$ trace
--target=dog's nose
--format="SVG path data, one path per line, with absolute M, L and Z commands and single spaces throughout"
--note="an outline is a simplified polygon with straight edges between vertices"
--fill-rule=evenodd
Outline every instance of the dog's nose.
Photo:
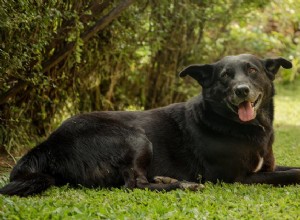
M 241 98 L 243 98 L 247 97 L 250 91 L 250 89 L 248 85 L 242 84 L 243 85 L 239 85 L 235 87 L 234 91 L 237 96 Z

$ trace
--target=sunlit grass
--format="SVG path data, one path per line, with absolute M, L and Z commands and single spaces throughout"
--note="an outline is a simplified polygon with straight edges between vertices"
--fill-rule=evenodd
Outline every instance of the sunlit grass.
M 300 126 L 300 80 L 297 80 L 296 82 L 289 84 L 278 85 L 276 90 L 275 109 L 275 125 L 285 125 Z
M 300 186 L 293 186 L 278 188 L 265 185 L 257 185 L 247 186 L 239 184 L 206 184 L 206 188 L 201 192 L 176 191 L 167 193 L 155 192 L 140 190 L 127 191 L 120 189 L 109 190 L 105 189 L 74 189 L 66 187 L 60 188 L 53 187 L 41 195 L 29 198 L 7 197 L 0 196 L 0 219 L 299 219 L 300 211 L 299 194 Z M 281 85 L 277 87 L 275 120 L 276 138 L 274 149 L 278 164 L 300 165 L 300 80 L 292 85 Z M 0 180 L 0 185 L 3 185 L 7 178 L 3 176 Z
M 274 125 L 275 129 L 275 138 L 274 151 L 278 164 L 296 165 L 300 166 L 300 102 L 300 79 L 291 84 L 283 84 L 277 85 L 275 103 L 275 121 Z

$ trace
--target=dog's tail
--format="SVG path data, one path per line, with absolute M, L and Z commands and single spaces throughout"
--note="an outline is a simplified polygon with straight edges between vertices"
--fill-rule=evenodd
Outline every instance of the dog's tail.
M 2 188 L 0 190 L 0 194 L 13 196 L 11 195 L 17 195 L 23 197 L 40 193 L 44 191 L 51 186 L 55 184 L 55 179 L 51 176 L 46 174 L 40 173 L 30 173 L 13 180 L 6 185 Z
M 7 195 L 17 195 L 23 197 L 40 193 L 44 191 L 51 186 L 55 184 L 55 178 L 46 172 L 47 168 L 48 161 L 47 154 L 47 148 L 40 145 L 28 152 L 25 156 L 21 158 L 13 169 L 10 175 L 10 182 L 2 188 L 0 188 L 0 194 Z

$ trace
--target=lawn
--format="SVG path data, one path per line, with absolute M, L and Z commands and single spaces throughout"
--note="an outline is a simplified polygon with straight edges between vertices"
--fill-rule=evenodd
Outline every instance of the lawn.
M 28 198 L 8 197 L 0 196 L 0 219 L 300 219 L 300 186 L 291 186 L 278 188 L 266 185 L 255 185 L 247 186 L 239 184 L 220 184 L 214 185 L 208 183 L 202 192 L 176 191 L 166 193 L 143 190 L 134 190 L 129 192 L 119 189 L 108 190 L 104 189 L 74 189 L 66 187 L 60 188 L 53 187 L 41 195 Z M 300 166 L 300 80 L 291 85 L 277 85 L 275 124 L 276 136 L 274 148 L 277 164 Z M 0 178 L 0 187 L 7 181 L 7 174 Z

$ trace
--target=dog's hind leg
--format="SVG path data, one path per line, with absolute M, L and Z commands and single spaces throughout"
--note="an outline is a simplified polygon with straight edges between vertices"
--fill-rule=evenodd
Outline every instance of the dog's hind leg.
M 140 175 L 142 176 L 138 177 L 136 182 L 137 184 L 137 188 L 141 188 L 143 189 L 147 188 L 151 190 L 164 191 L 169 191 L 177 189 L 185 189 L 193 191 L 197 191 L 203 189 L 204 185 L 192 182 L 184 181 L 179 181 L 175 179 L 168 177 L 164 177 L 160 176 L 154 177 L 154 183 L 150 182 L 146 179 L 145 175 Z
M 153 190 L 160 191 L 169 191 L 182 188 L 181 184 L 182 183 L 178 181 L 167 183 L 151 183 L 147 180 L 146 175 L 146 171 L 139 169 L 139 174 L 136 179 L 136 188 Z
M 139 132 L 132 136 L 127 138 L 127 143 L 130 147 L 132 153 L 131 158 L 131 163 L 126 165 L 122 170 L 122 174 L 125 184 L 125 188 L 131 189 L 136 188 L 154 190 L 163 191 L 161 190 L 169 191 L 175 189 L 180 188 L 179 182 L 167 184 L 150 183 L 147 178 L 147 169 L 150 165 L 153 155 L 152 143 L 149 141 L 144 133 L 139 133 Z
M 125 182 L 125 187 L 130 189 L 135 188 L 146 189 L 160 191 L 168 191 L 177 189 L 181 189 L 198 190 L 203 188 L 203 184 L 191 183 L 193 182 L 180 181 L 167 177 L 158 177 L 154 179 L 154 182 L 149 182 L 147 178 L 147 169 L 150 165 L 153 155 L 151 142 L 144 136 L 140 136 L 138 137 L 134 137 L 134 141 L 132 140 L 130 141 L 130 145 L 134 152 L 131 166 L 129 166 L 123 170 L 122 174 Z
M 179 181 L 179 180 L 164 176 L 155 176 L 153 179 L 155 183 L 162 184 L 167 184 L 174 183 L 178 182 L 180 186 L 179 188 L 183 189 L 187 189 L 192 191 L 196 191 L 200 190 L 204 188 L 204 185 L 198 183 L 185 181 Z

